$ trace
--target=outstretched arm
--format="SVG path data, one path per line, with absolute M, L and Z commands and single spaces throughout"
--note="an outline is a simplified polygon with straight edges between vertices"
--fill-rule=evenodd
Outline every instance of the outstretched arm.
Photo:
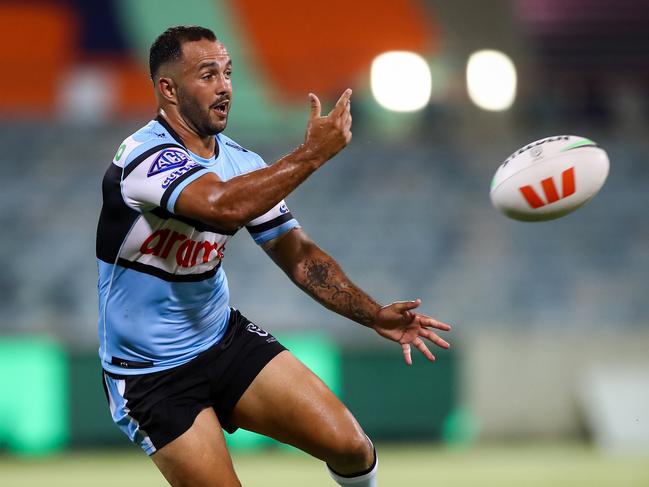
M 432 362 L 435 358 L 422 339 L 426 339 L 442 348 L 449 348 L 449 344 L 430 329 L 433 328 L 448 331 L 450 326 L 425 315 L 412 311 L 421 304 L 420 300 L 396 302 L 383 307 L 349 280 L 335 260 L 316 245 L 301 228 L 295 228 L 279 238 L 267 243 L 264 247 L 268 254 L 295 284 L 316 300 L 329 309 L 356 322 L 373 329 L 380 335 L 401 345 L 406 363 L 411 364 L 411 345 L 415 346 Z
M 205 174 L 188 185 L 179 196 L 175 206 L 175 213 L 227 230 L 235 230 L 272 208 L 283 199 L 316 170 L 346 146 L 351 139 L 351 124 L 350 101 L 352 92 L 349 88 L 343 93 L 333 109 L 325 116 L 321 116 L 321 104 L 316 95 L 310 94 L 311 110 L 305 137 L 305 142 L 299 147 L 268 167 L 237 176 L 227 181 L 221 181 L 215 173 Z

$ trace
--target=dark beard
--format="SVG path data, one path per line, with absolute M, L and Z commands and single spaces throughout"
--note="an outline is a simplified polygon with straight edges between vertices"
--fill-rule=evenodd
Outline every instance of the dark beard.
M 194 98 L 184 95 L 179 89 L 178 96 L 178 107 L 181 115 L 196 131 L 200 135 L 205 136 L 216 135 L 225 129 L 225 124 L 223 127 L 219 127 L 210 120 L 209 113 L 210 107 L 206 113 Z

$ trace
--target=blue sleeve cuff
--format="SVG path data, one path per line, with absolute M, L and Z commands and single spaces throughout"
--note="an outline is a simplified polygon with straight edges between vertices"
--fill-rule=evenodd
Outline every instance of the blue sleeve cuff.
M 292 219 L 278 226 L 268 230 L 259 233 L 251 234 L 255 242 L 259 245 L 261 245 L 273 239 L 278 237 L 292 229 L 300 225 L 299 224 L 296 219 Z

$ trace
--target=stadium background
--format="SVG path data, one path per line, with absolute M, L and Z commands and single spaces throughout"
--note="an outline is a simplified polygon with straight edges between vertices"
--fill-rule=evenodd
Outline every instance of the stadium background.
M 234 103 L 227 134 L 271 162 L 301 142 L 308 109 L 307 92 L 314 91 L 329 107 L 345 87 L 353 87 L 354 142 L 288 198 L 289 205 L 308 233 L 339 261 L 352 279 L 380 301 L 422 297 L 424 311 L 454 324 L 452 352 L 439 352 L 437 365 L 427 365 L 419 356 L 411 369 L 402 365 L 399 351 L 376 336 L 328 312 L 294 288 L 243 232 L 230 242 L 225 261 L 234 305 L 278 335 L 334 388 L 377 441 L 386 447 L 382 486 L 411 478 L 414 485 L 585 485 L 649 485 L 649 267 L 648 182 L 649 2 L 641 0 L 390 1 L 210 0 L 0 1 L 0 166 L 2 170 L 0 278 L 0 485 L 96 485 L 137 478 L 140 485 L 160 485 L 161 477 L 111 424 L 98 381 L 94 239 L 102 174 L 122 139 L 151 118 L 155 107 L 147 71 L 147 49 L 154 37 L 170 24 L 195 23 L 211 27 L 229 48 L 235 66 Z M 583 209 L 558 221 L 530 225 L 507 220 L 489 206 L 489 179 L 501 161 L 517 148 L 537 138 L 570 132 L 594 139 L 610 153 L 612 171 L 601 193 Z M 408 114 L 380 108 L 370 90 L 370 67 L 375 56 L 396 49 L 422 54 L 432 73 L 432 94 L 424 109 Z M 273 471 L 287 474 L 279 485 L 329 485 L 318 465 L 251 434 L 229 438 L 242 476 L 251 485 L 272 485 Z M 511 57 L 519 77 L 512 108 L 498 112 L 479 109 L 467 94 L 465 70 L 471 52 L 495 48 Z

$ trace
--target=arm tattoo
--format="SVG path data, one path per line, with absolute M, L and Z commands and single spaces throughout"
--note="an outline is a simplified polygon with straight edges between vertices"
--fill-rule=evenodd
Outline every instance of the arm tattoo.
M 345 275 L 337 264 L 331 259 L 307 259 L 302 263 L 304 272 L 301 287 L 315 299 L 328 308 L 350 319 L 367 326 L 371 325 L 375 317 L 373 312 L 379 306 L 371 298 L 351 282 Z

